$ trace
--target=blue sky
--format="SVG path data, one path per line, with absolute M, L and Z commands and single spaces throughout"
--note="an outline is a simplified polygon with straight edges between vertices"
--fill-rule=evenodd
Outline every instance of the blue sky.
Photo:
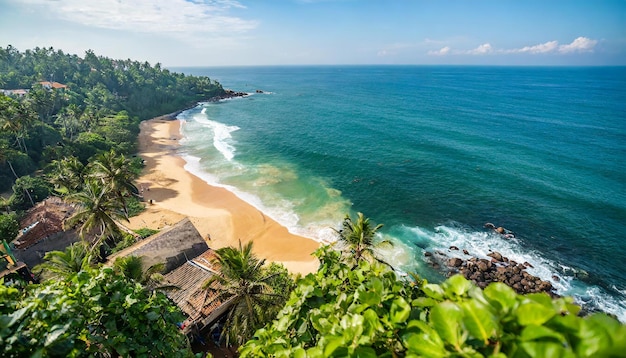
M 626 65 L 626 0 L 540 0 L 467 0 L 209 0 L 0 0 L 0 46 L 12 45 L 22 51 L 36 47 L 51 47 L 82 56 L 89 49 L 108 57 L 161 63 L 166 66 L 283 65 L 322 64 L 458 64 L 481 65 Z

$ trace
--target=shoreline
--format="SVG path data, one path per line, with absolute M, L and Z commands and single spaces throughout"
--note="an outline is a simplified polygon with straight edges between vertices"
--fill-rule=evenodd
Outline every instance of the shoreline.
M 178 141 L 182 138 L 180 131 L 180 120 L 175 120 L 175 112 L 141 122 L 140 127 L 138 155 L 145 160 L 145 166 L 137 182 L 138 187 L 144 196 L 146 210 L 134 217 L 125 225 L 132 229 L 146 227 L 160 230 L 174 225 L 185 217 L 189 218 L 210 247 L 214 249 L 229 246 L 237 246 L 240 239 L 243 245 L 252 239 L 254 243 L 253 250 L 259 258 L 282 263 L 290 272 L 305 274 L 317 271 L 319 261 L 311 255 L 320 245 L 317 241 L 290 233 L 287 229 L 253 206 L 226 189 L 209 185 L 203 180 L 184 169 L 185 160 L 176 153 L 179 147 Z

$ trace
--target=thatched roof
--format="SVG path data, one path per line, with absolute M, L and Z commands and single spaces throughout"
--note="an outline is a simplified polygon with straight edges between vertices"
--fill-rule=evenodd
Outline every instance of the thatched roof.
M 117 257 L 134 256 L 143 257 L 143 261 L 146 267 L 159 263 L 165 263 L 166 266 L 165 273 L 169 272 L 185 263 L 187 260 L 191 260 L 207 250 L 208 246 L 191 221 L 187 217 L 172 227 L 143 240 L 136 244 L 109 257 L 107 262 L 114 262 Z
M 217 268 L 213 262 L 216 253 L 210 249 L 209 250 L 192 260 L 186 262 L 178 268 L 165 275 L 164 280 L 161 284 L 175 286 L 179 289 L 166 291 L 166 295 L 189 317 L 186 322 L 187 326 L 186 331 L 190 330 L 192 325 L 196 325 L 199 330 L 212 323 L 224 312 L 228 309 L 229 305 L 216 299 L 215 293 L 203 288 L 204 283 L 214 275 L 218 273 Z

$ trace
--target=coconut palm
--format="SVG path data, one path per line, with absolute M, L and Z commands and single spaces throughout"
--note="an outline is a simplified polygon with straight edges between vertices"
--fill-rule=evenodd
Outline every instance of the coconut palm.
M 138 195 L 138 188 L 132 182 L 137 178 L 137 174 L 132 171 L 130 161 L 122 155 L 117 155 L 114 150 L 98 155 L 95 160 L 90 164 L 92 176 L 98 179 L 104 184 L 110 184 L 112 192 L 118 199 L 122 205 L 125 214 L 128 215 L 126 200 L 126 195 Z
M 74 274 L 86 269 L 94 262 L 94 258 L 90 249 L 85 242 L 78 242 L 69 246 L 63 251 L 51 251 L 46 253 L 44 257 L 44 262 L 34 267 L 33 272 L 40 275 L 45 279 L 52 279 L 63 280 Z
M 216 250 L 215 264 L 219 267 L 219 273 L 206 281 L 203 287 L 208 290 L 215 293 L 205 304 L 209 305 L 216 301 L 229 302 L 231 308 L 227 316 L 221 339 L 226 337 L 226 343 L 242 344 L 252 337 L 257 330 L 274 317 L 268 317 L 268 312 L 275 312 L 272 308 L 284 302 L 284 296 L 275 292 L 270 284 L 279 272 L 269 273 L 263 266 L 266 260 L 257 258 L 252 252 L 252 241 L 243 246 L 239 241 L 239 248 L 227 247 Z
M 111 186 L 92 179 L 85 182 L 82 191 L 67 196 L 67 201 L 79 204 L 79 207 L 72 217 L 66 220 L 65 225 L 71 227 L 80 223 L 79 235 L 84 239 L 87 233 L 91 233 L 95 234 L 96 238 L 93 242 L 93 247 L 98 246 L 104 239 L 109 238 L 115 239 L 121 237 L 121 232 L 115 220 L 118 219 L 126 218 L 122 205 L 116 198 L 111 195 Z
M 85 179 L 85 167 L 76 157 L 72 156 L 59 160 L 55 160 L 49 165 L 50 171 L 47 177 L 49 182 L 54 185 L 56 191 L 63 195 L 74 193 L 80 190 Z
M 132 256 L 120 257 L 116 258 L 113 264 L 113 269 L 128 279 L 139 283 L 147 288 L 151 290 L 167 290 L 178 289 L 179 287 L 171 285 L 160 285 L 163 278 L 161 274 L 165 269 L 166 267 L 164 263 L 159 263 L 146 267 L 142 257 L 130 255 Z
M 339 243 L 345 245 L 346 250 L 351 256 L 357 264 L 362 260 L 375 260 L 387 264 L 376 255 L 376 250 L 385 246 L 393 246 L 392 242 L 388 240 L 376 241 L 376 232 L 384 226 L 381 224 L 372 227 L 368 218 L 359 212 L 355 223 L 348 214 L 343 221 L 341 230 L 334 230 L 338 233 Z

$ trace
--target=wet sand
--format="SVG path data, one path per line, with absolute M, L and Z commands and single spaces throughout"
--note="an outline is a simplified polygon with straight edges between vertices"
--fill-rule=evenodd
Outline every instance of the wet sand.
M 210 185 L 184 169 L 185 161 L 176 154 L 180 137 L 180 121 L 159 117 L 140 123 L 139 154 L 145 161 L 146 165 L 137 185 L 143 193 L 146 204 L 146 210 L 125 224 L 132 229 L 146 227 L 154 229 L 162 229 L 175 224 L 185 217 L 189 217 L 210 247 L 215 249 L 227 246 L 237 246 L 240 239 L 243 244 L 253 239 L 255 253 L 261 258 L 282 263 L 293 273 L 309 273 L 317 270 L 318 261 L 310 254 L 319 247 L 319 243 L 311 239 L 292 234 L 284 227 L 228 190 Z

